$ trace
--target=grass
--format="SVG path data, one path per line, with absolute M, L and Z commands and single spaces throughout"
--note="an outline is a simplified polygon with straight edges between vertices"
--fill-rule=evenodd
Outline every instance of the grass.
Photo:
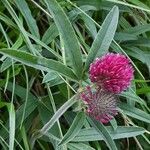
M 55 150 L 59 149 L 66 150 L 68 149 L 73 150 L 99 150 L 108 148 L 114 150 L 128 149 L 135 150 L 139 149 L 148 150 L 150 147 L 150 87 L 150 50 L 150 2 L 142 0 L 127 0 L 123 1 L 115 0 L 43 0 L 36 1 L 32 0 L 17 0 L 13 1 L 9 0 L 1 0 L 0 3 L 0 97 L 0 148 L 6 150 L 20 149 L 24 150 L 37 149 L 48 150 L 46 149 Z M 108 52 L 122 53 L 128 57 L 134 67 L 134 79 L 130 88 L 119 95 L 119 106 L 118 104 L 119 114 L 109 123 L 104 125 L 88 117 L 83 110 L 79 95 L 86 85 L 91 84 L 89 80 L 88 71 L 90 63 L 97 57 L 99 57 Z

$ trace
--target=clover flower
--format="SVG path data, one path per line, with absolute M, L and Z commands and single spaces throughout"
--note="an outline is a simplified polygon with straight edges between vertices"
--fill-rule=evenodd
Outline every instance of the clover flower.
M 84 92 L 81 93 L 81 98 L 84 102 L 87 107 L 86 111 L 88 115 L 94 118 L 102 123 L 108 123 L 113 117 L 113 116 L 117 115 L 117 97 L 116 95 L 102 89 L 99 88 L 99 86 L 96 90 L 92 91 L 91 87 L 87 86 Z
M 108 53 L 100 58 L 97 58 L 90 66 L 89 72 L 90 76 L 90 80 L 95 83 L 102 88 L 110 92 L 115 93 L 121 93 L 122 91 L 127 89 L 130 84 L 132 79 L 133 79 L 133 69 L 128 58 L 121 54 Z

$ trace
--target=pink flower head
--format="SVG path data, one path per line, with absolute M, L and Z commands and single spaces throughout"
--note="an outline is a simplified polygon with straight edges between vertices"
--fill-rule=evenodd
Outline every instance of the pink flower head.
M 97 58 L 90 66 L 90 71 L 89 69 L 90 76 L 90 80 L 95 83 L 99 86 L 108 91 L 114 93 L 121 93 L 124 89 L 125 91 L 130 84 L 133 77 L 133 73 L 134 71 L 130 63 L 129 59 L 124 56 L 125 55 L 119 54 L 109 53 L 99 58 Z
M 99 88 L 94 91 L 92 91 L 89 85 L 83 93 L 81 93 L 81 98 L 87 106 L 87 110 L 86 110 L 89 115 L 90 116 L 103 123 L 108 123 L 113 117 L 113 116 L 117 115 L 117 111 L 118 112 L 116 108 L 117 106 L 117 97 L 113 94 L 109 92 Z

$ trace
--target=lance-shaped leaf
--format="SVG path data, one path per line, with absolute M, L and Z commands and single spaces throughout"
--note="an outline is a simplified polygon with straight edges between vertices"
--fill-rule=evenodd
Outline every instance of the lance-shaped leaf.
M 75 80 L 77 79 L 75 75 L 72 70 L 61 63 L 57 61 L 49 59 L 39 56 L 35 56 L 29 53 L 21 51 L 9 49 L 0 49 L 0 53 L 3 54 L 24 64 L 32 67 L 37 69 L 49 72 L 49 70 L 53 70 L 58 72 L 59 73 L 60 73 L 65 76 L 69 77 L 70 79 Z
M 137 136 L 143 134 L 145 131 L 145 129 L 140 127 L 126 126 L 118 126 L 116 130 L 114 130 L 111 126 L 107 126 L 109 127 L 106 127 L 110 134 L 113 139 L 117 139 L 128 138 Z M 100 140 L 104 140 L 104 136 L 94 128 L 88 128 L 86 129 L 81 129 L 79 133 L 77 135 L 72 141 L 73 142 L 94 141 Z
M 35 20 L 32 15 L 27 3 L 25 0 L 20 0 L 22 1 L 18 0 L 15 0 L 15 2 L 20 11 L 24 17 L 30 30 L 32 34 L 38 38 L 40 37 L 38 27 Z
M 100 56 L 104 54 L 108 51 L 110 45 L 114 37 L 118 22 L 119 12 L 118 7 L 116 6 L 114 6 L 105 19 L 92 45 L 89 53 L 87 57 L 87 58 L 85 66 L 87 70 L 90 64 L 95 58 Z
M 68 131 L 64 136 L 60 143 L 58 144 L 60 145 L 68 143 L 70 141 L 77 135 L 84 124 L 85 119 L 85 115 L 84 112 L 79 112 L 73 122 Z
M 61 37 L 62 41 L 63 45 L 64 43 L 65 52 L 68 56 L 71 61 L 73 68 L 75 72 L 79 79 L 81 77 L 82 67 L 82 60 L 81 53 L 78 41 L 72 26 L 68 18 L 65 13 L 61 7 L 57 2 L 56 0 L 44 0 L 46 4 L 48 9 L 53 16 L 53 18 L 58 29 L 60 37 Z
M 97 121 L 92 118 L 88 117 L 88 120 L 91 125 L 97 130 L 99 134 L 103 134 L 102 135 L 104 139 L 104 140 L 109 148 L 111 150 L 117 150 L 117 148 L 114 141 L 113 140 L 108 130 L 107 131 L 107 127 L 106 129 L 105 126 L 101 123 Z

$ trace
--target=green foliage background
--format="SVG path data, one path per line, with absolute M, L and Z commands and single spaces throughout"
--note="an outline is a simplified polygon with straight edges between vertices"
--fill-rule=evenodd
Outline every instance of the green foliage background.
M 150 149 L 150 88 L 150 1 L 130 0 L 121 1 L 115 0 L 38 0 L 1 0 L 0 3 L 0 97 L 0 148 L 5 150 L 21 149 L 30 150 L 28 149 L 57 150 L 101 150 L 108 149 L 117 150 L 128 149 L 135 150 Z M 108 52 L 107 51 L 121 53 L 125 55 L 130 59 L 135 71 L 134 73 L 135 77 L 130 88 L 126 91 L 121 93 L 119 96 L 120 101 L 118 105 L 119 113 L 109 124 L 104 125 L 88 117 L 82 110 L 82 104 L 79 98 L 79 92 L 90 82 L 88 78 L 88 70 L 90 63 L 97 57 L 99 57 Z

